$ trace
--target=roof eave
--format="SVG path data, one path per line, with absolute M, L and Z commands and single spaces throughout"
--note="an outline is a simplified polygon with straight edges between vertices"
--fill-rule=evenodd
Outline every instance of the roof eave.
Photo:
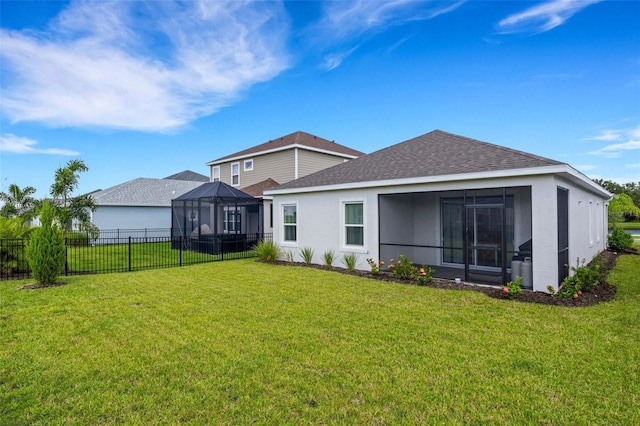
M 359 156 L 342 153 L 336 151 L 320 149 L 320 148 L 311 147 L 307 145 L 297 143 L 271 149 L 259 151 L 252 153 L 231 157 L 225 157 L 205 163 L 206 166 L 213 166 L 258 156 L 297 148 L 320 153 L 327 154 L 348 159 L 358 158 Z
M 610 199 L 612 195 L 588 178 L 567 164 L 554 165 L 525 168 L 490 171 L 444 175 L 416 177 L 411 178 L 374 181 L 356 182 L 299 188 L 277 189 L 266 190 L 263 195 L 272 197 L 278 195 L 327 191 L 334 191 L 350 189 L 361 189 L 375 187 L 404 186 L 408 185 L 475 180 L 498 178 L 509 178 L 519 176 L 534 176 L 556 174 L 567 176 L 570 180 L 579 185 Z

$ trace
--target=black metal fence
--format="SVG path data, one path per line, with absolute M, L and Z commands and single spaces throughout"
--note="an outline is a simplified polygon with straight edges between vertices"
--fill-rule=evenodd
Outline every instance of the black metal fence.
M 93 241 L 87 236 L 75 234 L 71 237 L 65 239 L 66 251 L 65 265 L 61 273 L 65 275 L 72 275 L 122 272 L 182 266 L 201 263 L 254 257 L 253 249 L 261 240 L 272 240 L 272 234 L 226 234 L 210 235 L 206 238 L 190 237 L 172 238 L 168 236 L 153 236 L 154 232 L 142 232 L 150 230 L 115 230 L 101 232 L 101 236 Z M 25 250 L 28 239 L 0 239 L 0 280 L 27 278 L 31 276 Z

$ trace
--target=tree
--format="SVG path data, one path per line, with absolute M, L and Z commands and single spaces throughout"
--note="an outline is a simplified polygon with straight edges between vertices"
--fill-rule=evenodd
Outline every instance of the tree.
M 640 217 L 640 209 L 633 202 L 630 196 L 626 194 L 616 194 L 609 204 L 609 212 L 610 216 L 628 219 L 632 219 L 634 217 Z
M 94 234 L 97 229 L 90 221 L 89 211 L 93 212 L 97 207 L 91 195 L 87 194 L 74 197 L 72 195 L 78 186 L 79 177 L 79 173 L 88 171 L 89 169 L 82 160 L 70 160 L 65 167 L 60 168 L 56 170 L 55 175 L 54 182 L 51 187 L 50 192 L 54 199 L 56 208 L 56 216 L 62 228 L 64 237 L 67 230 L 71 229 L 73 219 L 78 220 L 80 229 Z
M 37 200 L 31 196 L 36 192 L 36 189 L 30 186 L 28 186 L 22 189 L 16 184 L 10 184 L 7 192 L 0 192 L 0 199 L 4 204 L 0 209 L 0 216 L 8 218 L 15 217 L 21 218 L 25 223 L 36 216 L 36 210 L 39 204 Z
M 62 233 L 56 225 L 54 221 L 54 210 L 48 201 L 45 201 L 40 212 L 40 218 L 41 226 L 33 230 L 25 249 L 26 254 L 33 277 L 41 284 L 47 285 L 54 284 L 64 265 L 65 259 L 65 245 Z
M 640 182 L 636 183 L 632 182 L 621 184 L 608 180 L 597 179 L 594 182 L 601 186 L 611 193 L 616 195 L 610 204 L 609 208 L 610 216 L 610 222 L 618 222 L 622 220 L 629 220 L 640 219 Z

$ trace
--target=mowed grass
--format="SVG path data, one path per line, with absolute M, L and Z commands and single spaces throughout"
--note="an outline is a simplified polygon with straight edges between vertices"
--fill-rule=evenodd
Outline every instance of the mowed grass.
M 262 264 L 250 259 L 122 274 L 64 277 L 68 285 L 36 290 L 17 290 L 24 282 L 0 282 L 0 425 L 179 424 L 563 424 L 640 424 L 640 256 L 623 256 L 608 280 L 619 288 L 615 301 L 587 308 L 562 308 L 491 299 L 477 292 L 444 290 L 380 282 L 311 268 Z
M 127 244 L 109 244 L 89 246 L 71 246 L 67 248 L 67 264 L 71 272 L 102 272 L 135 270 L 162 267 L 176 266 L 218 260 L 220 256 L 197 252 L 198 251 L 172 249 L 172 243 L 168 241 Z M 240 257 L 245 253 L 233 253 L 226 255 Z

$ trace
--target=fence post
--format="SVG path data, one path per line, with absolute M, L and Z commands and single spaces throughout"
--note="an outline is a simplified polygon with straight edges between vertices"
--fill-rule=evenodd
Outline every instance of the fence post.
M 132 249 L 131 240 L 131 236 L 129 236 L 128 239 L 128 270 L 130 271 L 132 270 L 131 259 L 131 247 Z
M 183 253 L 183 237 L 184 236 L 180 235 L 179 240 L 179 265 L 182 266 L 183 261 L 182 257 Z

